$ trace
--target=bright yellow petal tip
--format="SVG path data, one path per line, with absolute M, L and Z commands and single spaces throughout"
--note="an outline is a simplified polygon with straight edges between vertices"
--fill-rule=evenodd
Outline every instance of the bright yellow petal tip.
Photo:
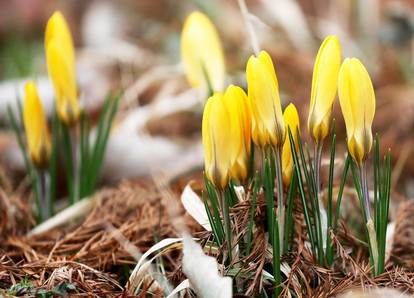
M 371 128 L 375 113 L 375 107 L 376 103 L 374 89 L 369 74 L 363 64 L 357 58 L 347 58 L 343 63 L 339 72 L 338 85 L 338 91 L 341 109 L 345 121 L 347 134 L 349 151 L 354 160 L 360 165 L 367 157 L 372 147 L 373 139 Z
M 251 56 L 247 62 L 246 71 L 246 75 L 248 86 L 248 94 L 252 116 L 252 137 L 255 144 L 262 148 L 270 144 L 275 148 L 280 148 L 283 144 L 286 134 L 279 94 L 278 83 L 276 73 L 274 69 L 272 60 L 267 52 L 261 51 L 258 57 Z
M 289 137 L 287 136 L 283 146 L 282 153 L 282 169 L 283 181 L 285 185 L 289 185 L 291 181 L 294 162 L 293 161 L 292 153 L 291 149 L 291 145 Z M 283 115 L 286 127 L 286 131 L 289 126 L 292 133 L 295 143 L 296 151 L 298 150 L 298 137 L 297 133 L 300 128 L 300 124 L 298 112 L 294 104 L 292 103 L 286 107 Z
M 186 18 L 181 35 L 181 55 L 188 82 L 194 87 L 198 87 L 207 88 L 208 84 L 206 80 L 206 75 L 213 90 L 214 91 L 223 91 L 225 80 L 225 67 L 223 50 L 219 36 L 215 27 L 208 17 L 202 13 L 197 11 L 192 13 Z
M 36 166 L 40 168 L 46 166 L 50 158 L 51 150 L 51 145 L 50 136 L 47 124 L 47 121 L 43 107 L 39 97 L 35 83 L 30 81 L 25 84 L 24 90 L 25 90 L 24 96 L 23 115 L 23 119 L 27 142 L 28 150 L 31 159 Z
M 313 73 L 311 97 L 308 121 L 308 129 L 311 136 L 317 144 L 318 143 L 322 142 L 328 134 L 331 122 L 331 115 L 335 98 L 337 93 L 338 75 L 341 62 L 341 46 L 339 40 L 336 36 L 331 35 L 326 38 L 322 44 L 319 50 L 315 61 Z
M 45 43 L 46 57 L 49 75 L 54 87 L 56 99 L 56 107 L 59 118 L 67 125 L 72 125 L 78 121 L 80 114 L 80 109 L 78 101 L 75 65 L 74 49 L 72 37 L 67 23 L 61 12 L 57 11 L 50 18 L 46 26 L 45 39 Z

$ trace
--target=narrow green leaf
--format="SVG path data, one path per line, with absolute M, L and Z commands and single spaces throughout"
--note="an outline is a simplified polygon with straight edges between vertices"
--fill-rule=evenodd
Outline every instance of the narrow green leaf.
M 231 263 L 233 258 L 232 257 L 232 230 L 231 226 L 230 213 L 229 206 L 231 199 L 231 194 L 229 190 L 229 186 L 228 185 L 224 191 L 220 193 L 220 195 L 222 202 L 222 210 L 224 222 L 226 238 L 227 239 L 228 257 L 228 261 L 230 265 Z
M 269 161 L 266 157 L 264 162 L 265 166 L 265 175 L 264 179 L 265 179 L 264 187 L 266 206 L 267 223 L 270 243 L 273 243 L 274 240 L 273 235 L 274 226 L 275 222 L 274 193 L 274 183 L 272 177 Z
M 289 248 L 289 243 L 291 240 L 293 236 L 293 228 L 294 222 L 293 218 L 294 200 L 297 194 L 297 188 L 298 180 L 297 176 L 295 172 L 293 172 L 292 175 L 291 181 L 289 187 L 287 198 L 287 205 L 286 222 L 286 226 L 284 244 L 283 253 L 287 252 Z
M 57 180 L 58 182 L 57 176 L 57 172 L 59 152 L 59 144 L 60 132 L 58 120 L 58 117 L 56 113 L 54 113 L 52 119 L 52 136 L 51 134 L 52 142 L 52 148 L 50 161 L 49 165 L 50 181 L 50 191 L 49 189 L 50 197 L 50 208 L 51 206 L 50 214 L 54 214 L 55 210 L 54 210 L 56 198 Z
M 260 187 L 260 181 L 259 174 L 257 171 L 253 181 L 253 188 L 250 205 L 249 214 L 249 220 L 247 233 L 246 248 L 246 256 L 250 255 L 251 247 L 251 242 L 253 233 L 254 219 L 255 209 L 256 211 L 257 194 Z
M 281 286 L 282 284 L 281 272 L 280 249 L 279 242 L 280 244 L 279 237 L 279 231 L 278 224 L 276 221 L 274 224 L 273 234 L 273 238 L 274 240 L 272 246 L 273 244 L 273 267 L 275 283 L 275 288 L 274 297 L 276 298 L 280 296 L 282 288 Z
M 296 151 L 296 146 L 289 126 L 288 129 L 288 133 L 290 141 L 291 147 L 292 156 L 294 161 L 294 166 L 296 174 L 298 178 L 298 182 L 299 192 L 303 209 L 308 233 L 311 244 L 313 254 L 316 256 L 315 243 L 314 238 L 313 231 L 309 215 L 307 203 L 307 200 L 304 189 L 302 176 L 298 158 Z
M 220 240 L 220 244 L 224 242 L 224 228 L 221 222 L 221 218 L 219 210 L 219 203 L 216 191 L 215 191 L 214 187 L 210 182 L 206 176 L 205 174 L 204 176 L 204 180 L 207 192 L 210 199 L 210 202 L 212 206 L 213 210 L 214 219 L 218 226 L 218 228 L 217 233 Z
M 326 249 L 326 257 L 329 267 L 333 261 L 333 253 L 331 244 L 330 231 L 332 227 L 332 211 L 333 189 L 334 168 L 335 160 L 335 153 L 336 135 L 333 131 L 331 141 L 331 151 L 329 168 L 328 187 L 328 193 L 327 216 L 327 226 Z
M 218 246 L 221 246 L 222 244 L 222 239 L 219 235 L 217 225 L 217 223 L 211 213 L 211 211 L 208 205 L 208 203 L 204 196 L 204 192 L 203 191 L 202 196 L 203 200 L 206 211 L 209 221 L 211 228 L 212 226 L 212 231 L 216 241 L 217 241 Z
M 351 162 L 351 157 L 348 153 L 345 160 L 345 162 L 342 175 L 341 180 L 339 187 L 334 216 L 334 220 L 333 229 L 334 233 L 336 233 L 340 212 L 340 208 L 344 189 L 348 172 L 349 167 Z
M 59 121 L 60 125 L 60 129 L 62 133 L 61 138 L 62 136 L 62 141 L 64 157 L 66 174 L 66 180 L 67 180 L 69 200 L 71 205 L 76 202 L 75 193 L 74 169 L 73 151 L 71 139 L 69 129 L 62 121 Z

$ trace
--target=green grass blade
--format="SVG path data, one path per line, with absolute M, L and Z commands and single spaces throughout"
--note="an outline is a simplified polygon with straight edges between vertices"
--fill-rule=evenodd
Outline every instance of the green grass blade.
M 293 138 L 292 133 L 289 127 L 288 128 L 288 133 L 290 141 L 291 147 L 292 156 L 294 161 L 294 167 L 296 174 L 298 178 L 298 184 L 299 192 L 303 209 L 308 233 L 312 249 L 314 256 L 316 256 L 315 243 L 314 239 L 313 230 L 310 219 L 308 210 L 307 201 L 307 200 L 304 189 L 303 182 L 300 165 L 296 151 L 296 147 L 295 142 Z
M 224 228 L 222 224 L 221 219 L 219 208 L 219 203 L 217 194 L 214 187 L 205 175 L 204 176 L 204 180 L 207 192 L 210 199 L 210 202 L 213 209 L 213 216 L 214 220 L 217 224 L 218 228 L 217 233 L 222 244 L 224 241 Z
M 265 175 L 264 180 L 265 178 L 264 185 L 265 191 L 266 211 L 268 231 L 270 243 L 273 243 L 274 239 L 273 235 L 274 229 L 275 219 L 274 196 L 274 180 L 272 179 L 271 170 L 270 166 L 269 161 L 266 157 L 264 162 L 265 166 Z
M 335 209 L 334 216 L 333 230 L 335 234 L 337 230 L 337 229 L 340 212 L 340 208 L 344 189 L 348 172 L 349 167 L 352 160 L 351 159 L 351 155 L 347 154 L 340 183 L 338 193 Z
M 329 169 L 328 186 L 328 196 L 327 213 L 327 217 L 326 252 L 326 257 L 329 267 L 332 263 L 333 259 L 333 253 L 331 243 L 330 235 L 330 231 L 332 227 L 332 211 L 333 189 L 334 168 L 335 158 L 335 154 L 336 134 L 332 132 L 331 145 L 331 149 Z
M 281 286 L 282 282 L 281 273 L 281 267 L 279 238 L 279 234 L 278 223 L 276 222 L 274 223 L 273 234 L 273 238 L 274 240 L 272 246 L 273 244 L 273 271 L 275 282 L 275 288 L 274 297 L 276 298 L 280 296 L 282 288 Z
M 63 152 L 64 157 L 68 191 L 69 200 L 71 205 L 76 202 L 75 193 L 74 169 L 74 163 L 72 149 L 72 143 L 70 134 L 69 129 L 65 124 L 60 121 L 60 129 L 62 133 L 61 138 L 62 136 Z
M 208 205 L 207 198 L 206 200 L 205 196 L 203 191 L 202 196 L 205 208 L 213 234 L 217 242 L 218 246 L 221 246 L 222 244 L 222 239 L 219 235 L 217 223 L 214 218 Z
M 122 92 L 113 98 L 109 98 L 108 101 L 110 101 L 108 109 L 104 113 L 101 117 L 98 126 L 98 134 L 99 134 L 95 143 L 94 154 L 92 157 L 92 165 L 90 174 L 91 182 L 89 190 L 92 194 L 96 186 L 97 181 L 99 177 L 109 136 L 113 121 L 116 114 L 122 94 Z
M 294 222 L 293 218 L 294 200 L 297 194 L 297 188 L 298 180 L 297 176 L 295 172 L 292 173 L 292 178 L 290 183 L 287 198 L 287 203 L 286 224 L 286 228 L 284 242 L 283 253 L 287 252 L 289 248 L 289 243 L 291 240 L 293 236 L 293 228 Z
M 315 178 L 315 174 L 312 162 L 309 162 L 310 173 L 311 185 L 312 185 L 315 196 L 314 201 L 314 209 L 313 207 L 314 215 L 314 220 L 316 228 L 317 242 L 317 246 L 318 258 L 319 264 L 323 265 L 323 238 L 322 229 L 321 218 L 319 202 L 318 195 L 318 187 Z M 310 153 L 308 149 L 309 148 L 305 148 L 307 149 L 308 160 L 310 161 Z
M 50 208 L 51 206 L 50 214 L 54 215 L 54 210 L 56 198 L 57 194 L 56 195 L 57 185 L 57 172 L 59 152 L 59 146 L 60 130 L 58 117 L 55 112 L 52 119 L 52 133 L 51 137 L 52 141 L 52 148 L 50 161 L 49 165 L 50 181 L 50 187 L 49 191 L 50 195 Z
M 220 194 L 222 201 L 222 210 L 226 236 L 228 252 L 228 261 L 230 265 L 231 263 L 233 258 L 232 257 L 232 232 L 229 207 L 231 199 L 231 194 L 229 190 L 229 186 L 227 186 L 225 190 L 221 193 Z
M 260 187 L 260 181 L 259 174 L 260 173 L 256 172 L 253 182 L 253 188 L 249 212 L 249 220 L 247 233 L 246 248 L 246 256 L 250 255 L 251 249 L 251 242 L 253 234 L 254 218 L 254 216 L 256 208 L 257 197 L 258 191 Z

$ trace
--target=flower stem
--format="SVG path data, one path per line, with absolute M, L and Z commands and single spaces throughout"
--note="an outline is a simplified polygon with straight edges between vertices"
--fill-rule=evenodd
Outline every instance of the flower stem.
M 231 226 L 229 212 L 228 201 L 226 195 L 226 191 L 224 190 L 220 190 L 219 193 L 224 222 L 226 238 L 227 238 L 227 244 L 228 252 L 229 264 L 231 263 L 232 259 L 232 244 L 231 238 L 232 240 L 231 233 Z
M 281 248 L 279 245 L 280 242 L 278 238 L 278 223 L 276 223 L 274 227 L 274 233 L 273 237 L 275 240 L 273 246 L 273 267 L 275 283 L 275 288 L 274 297 L 276 298 L 280 296 L 281 290 L 281 284 L 282 280 L 281 275 L 281 259 L 280 261 Z
M 48 172 L 44 169 L 40 169 L 39 172 L 40 177 L 39 182 L 40 180 L 41 200 L 41 207 L 43 216 L 43 220 L 45 220 L 51 217 L 52 211 L 52 210 L 50 202 L 50 177 Z
M 77 124 L 70 132 L 70 136 L 71 140 L 72 148 L 73 172 L 74 186 L 74 201 L 76 202 L 80 200 L 80 187 L 79 189 L 80 183 L 79 162 L 78 157 L 77 144 L 76 139 L 77 141 L 77 132 L 79 127 Z
M 369 194 L 367 176 L 366 163 L 362 162 L 361 166 L 359 167 L 361 183 L 363 197 L 363 206 L 367 223 L 369 222 L 368 221 L 372 219 L 371 211 L 370 209 Z
M 279 248 L 283 248 L 284 235 L 285 219 L 285 209 L 283 197 L 283 190 L 282 169 L 282 165 L 281 158 L 282 152 L 280 148 L 278 148 L 275 153 L 276 173 L 277 200 L 278 204 L 277 205 L 277 220 L 279 232 Z M 282 254 L 282 249 L 279 249 L 280 254 Z
M 320 252 L 320 256 L 322 256 L 324 251 L 323 245 L 326 244 L 326 240 L 328 236 L 327 213 L 324 207 L 321 195 L 321 185 L 320 172 L 322 156 L 322 142 L 315 144 L 314 151 L 314 167 L 315 175 L 316 191 L 317 203 L 319 211 L 319 218 L 318 222 L 321 235 L 322 239 L 320 239 L 322 244 L 319 248 Z
M 367 232 L 368 232 L 369 242 L 371 257 L 374 267 L 374 275 L 376 275 L 378 270 L 378 246 L 376 232 L 374 224 L 372 218 L 370 207 L 369 194 L 367 177 L 366 162 L 364 161 L 359 167 L 361 183 L 363 199 L 363 207 L 365 216 Z

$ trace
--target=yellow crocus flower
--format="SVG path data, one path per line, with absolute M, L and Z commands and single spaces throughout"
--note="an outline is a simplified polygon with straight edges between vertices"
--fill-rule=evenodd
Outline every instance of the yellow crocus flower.
M 223 99 L 223 93 L 216 93 L 208 99 L 204 108 L 202 124 L 202 138 L 204 150 L 205 162 L 205 172 L 208 179 L 219 189 L 224 189 L 228 183 L 229 179 L 229 173 L 232 162 L 236 159 L 231 155 L 234 151 L 230 145 L 231 133 L 232 130 L 230 120 L 230 114 Z
M 312 84 L 310 108 L 308 122 L 308 129 L 311 136 L 316 144 L 320 144 L 325 138 L 329 132 L 331 121 L 331 115 L 335 98 L 336 97 L 338 80 L 338 74 L 341 63 L 341 48 L 339 40 L 336 36 L 331 35 L 326 38 L 322 44 L 319 50 L 314 64 Z
M 188 82 L 194 87 L 200 87 L 207 88 L 206 75 L 213 91 L 222 91 L 224 86 L 225 76 L 225 69 L 223 49 L 220 40 L 219 36 L 215 27 L 208 17 L 202 13 L 197 11 L 192 13 L 186 18 L 181 35 L 181 56 L 183 61 Z
M 230 177 L 234 178 L 241 182 L 247 178 L 249 168 L 251 132 L 250 113 L 247 96 L 241 87 L 230 85 L 224 94 L 217 92 L 208 99 L 204 109 L 202 127 L 202 135 L 205 159 L 205 171 L 208 178 L 218 188 L 223 189 L 228 183 Z
M 252 56 L 248 59 L 246 70 L 246 74 L 248 86 L 248 94 L 252 116 L 252 136 L 254 143 L 263 149 L 267 145 L 271 145 L 275 148 L 281 148 L 284 142 L 286 134 L 279 94 L 279 90 L 278 83 L 274 67 L 271 58 L 267 52 L 261 51 L 258 57 Z
M 291 148 L 290 138 L 287 136 L 283 146 L 282 153 L 282 169 L 283 181 L 285 185 L 289 185 L 291 181 L 292 175 L 293 165 L 294 165 Z M 300 124 L 298 112 L 294 104 L 290 103 L 285 109 L 283 116 L 286 126 L 286 131 L 288 126 L 292 133 L 295 142 L 296 152 L 299 147 L 297 132 L 300 128 Z
M 49 75 L 54 87 L 56 99 L 56 107 L 59 118 L 67 125 L 73 125 L 78 121 L 80 114 L 80 109 L 78 100 L 75 65 L 75 60 L 73 40 L 67 23 L 61 12 L 57 11 L 52 15 L 47 24 L 45 35 L 45 46 L 47 63 Z
M 40 168 L 46 166 L 50 158 L 51 150 L 51 141 L 44 110 L 38 94 L 36 86 L 33 81 L 30 81 L 25 84 L 24 90 L 25 88 L 23 111 L 23 119 L 29 153 L 31 159 L 36 166 Z
M 345 121 L 347 134 L 349 152 L 355 161 L 360 165 L 364 162 L 372 147 L 373 139 L 371 128 L 375 113 L 375 107 L 376 103 L 374 89 L 369 74 L 363 64 L 356 58 L 347 58 L 343 63 L 339 72 L 338 85 L 338 91 L 341 109 Z
M 242 88 L 236 86 L 230 85 L 225 92 L 223 99 L 230 114 L 230 119 L 232 130 L 231 135 L 231 139 L 228 140 L 228 144 L 233 151 L 231 155 L 232 156 L 230 174 L 234 178 L 241 182 L 242 182 L 248 177 L 251 143 L 251 135 L 250 110 L 246 93 L 244 92 Z

